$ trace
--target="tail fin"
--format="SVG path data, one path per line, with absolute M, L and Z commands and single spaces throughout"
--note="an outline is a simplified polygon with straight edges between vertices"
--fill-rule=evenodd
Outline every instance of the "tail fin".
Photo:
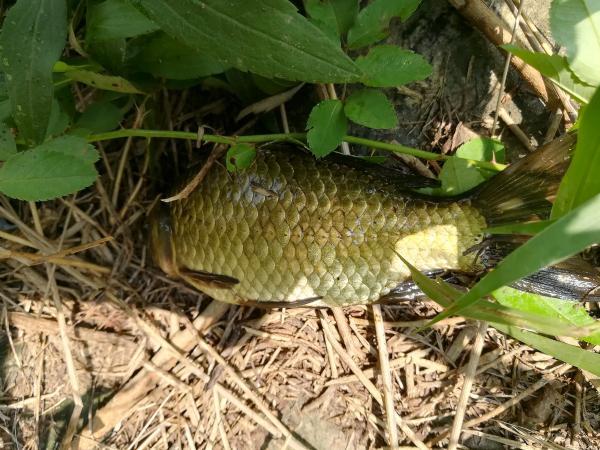
M 524 221 L 546 219 L 549 215 L 553 200 L 557 192 L 561 180 L 570 162 L 570 152 L 576 141 L 576 135 L 568 134 L 549 143 L 515 163 L 480 186 L 475 192 L 472 197 L 475 204 L 485 216 L 488 226 L 493 226 Z

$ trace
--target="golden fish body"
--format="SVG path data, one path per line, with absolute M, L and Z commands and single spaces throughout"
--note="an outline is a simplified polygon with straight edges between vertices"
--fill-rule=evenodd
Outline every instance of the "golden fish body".
M 411 195 L 387 177 L 378 175 L 376 168 L 367 170 L 328 159 L 317 161 L 309 155 L 291 149 L 260 150 L 253 165 L 243 172 L 229 173 L 221 164 L 215 164 L 197 189 L 184 200 L 172 203 L 168 215 L 153 232 L 155 257 L 168 274 L 179 275 L 216 299 L 232 303 L 282 302 L 291 304 L 312 299 L 331 306 L 372 303 L 411 276 L 399 254 L 422 271 L 445 269 L 468 271 L 476 270 L 473 254 L 464 256 L 466 250 L 482 241 L 486 220 L 469 200 L 436 201 Z

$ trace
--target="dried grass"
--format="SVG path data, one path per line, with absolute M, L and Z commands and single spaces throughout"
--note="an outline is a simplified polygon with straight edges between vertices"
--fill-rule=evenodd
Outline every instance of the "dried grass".
M 75 444 L 79 448 L 136 449 L 188 448 L 193 449 L 282 448 L 365 449 L 389 445 L 390 436 L 397 449 L 446 447 L 466 377 L 471 386 L 460 405 L 462 444 L 469 448 L 600 448 L 600 393 L 575 370 L 489 329 L 481 337 L 483 348 L 478 363 L 470 365 L 474 335 L 471 324 L 460 318 L 448 319 L 428 330 L 414 331 L 439 310 L 432 302 L 422 301 L 385 306 L 372 317 L 369 307 L 354 307 L 330 311 L 306 309 L 264 311 L 215 303 L 150 266 L 143 227 L 150 207 L 160 198 L 155 156 L 163 152 L 174 168 L 187 166 L 193 155 L 193 142 L 167 149 L 168 142 L 127 141 L 102 148 L 103 175 L 93 187 L 71 198 L 35 205 L 0 200 L 0 218 L 15 226 L 0 231 L 0 322 L 6 333 L 0 343 L 0 448 L 45 448 L 54 443 Z M 168 116 L 178 118 L 190 96 L 184 94 L 168 103 L 175 106 Z M 179 129 L 192 129 L 197 118 L 176 119 Z M 141 123 L 145 109 L 140 107 L 128 126 Z M 548 385 L 559 395 L 548 396 Z

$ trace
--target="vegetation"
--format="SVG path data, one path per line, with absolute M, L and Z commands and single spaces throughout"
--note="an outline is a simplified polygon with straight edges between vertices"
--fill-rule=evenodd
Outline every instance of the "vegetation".
M 242 170 L 253 162 L 257 144 L 279 140 L 304 143 L 318 157 L 324 157 L 345 142 L 444 162 L 438 195 L 455 194 L 468 190 L 505 167 L 504 149 L 498 141 L 482 138 L 466 144 L 450 156 L 349 135 L 349 122 L 369 128 L 390 129 L 398 125 L 394 107 L 381 88 L 396 87 L 428 77 L 432 69 L 422 56 L 396 46 L 379 43 L 388 36 L 388 25 L 393 18 L 407 19 L 418 6 L 420 1 L 373 0 L 361 9 L 357 0 L 304 0 L 301 11 L 288 0 L 229 1 L 155 0 L 110 0 L 81 2 L 61 0 L 19 0 L 8 10 L 3 23 L 0 46 L 2 76 L 0 90 L 0 192 L 15 199 L 41 201 L 71 194 L 92 184 L 97 176 L 98 142 L 125 137 L 197 140 L 199 133 L 156 129 L 117 129 L 125 114 L 161 89 L 204 85 L 236 92 L 247 82 L 272 95 L 261 111 L 277 108 L 301 82 L 329 84 L 330 98 L 315 105 L 306 119 L 306 133 L 226 136 L 201 132 L 200 140 L 228 144 L 227 166 L 230 171 Z M 434 322 L 454 313 L 491 322 L 495 327 L 536 348 L 600 376 L 600 355 L 547 336 L 568 336 L 600 344 L 599 325 L 581 306 L 568 302 L 517 293 L 506 285 L 600 242 L 600 94 L 597 87 L 600 83 L 600 12 L 597 5 L 585 0 L 555 0 L 552 9 L 552 33 L 566 49 L 566 56 L 530 52 L 512 45 L 504 47 L 544 74 L 582 106 L 577 128 L 578 140 L 572 164 L 564 178 L 549 221 L 537 224 L 515 224 L 513 228 L 535 235 L 463 295 L 441 282 L 413 274 L 423 290 L 446 309 Z M 75 112 L 72 85 L 88 85 L 105 92 L 82 113 Z M 334 85 L 354 84 L 351 95 L 338 100 Z

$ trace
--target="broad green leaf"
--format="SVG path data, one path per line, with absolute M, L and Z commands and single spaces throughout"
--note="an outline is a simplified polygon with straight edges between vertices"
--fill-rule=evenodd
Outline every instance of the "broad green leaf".
M 41 152 L 49 152 L 62 153 L 67 156 L 76 158 L 88 164 L 94 164 L 99 158 L 99 154 L 93 145 L 89 144 L 84 137 L 72 135 L 64 135 L 45 142 L 35 148 L 36 151 Z
M 99 89 L 117 92 L 135 94 L 141 94 L 142 92 L 130 82 L 124 78 L 117 76 L 107 75 L 87 70 L 72 70 L 64 73 L 65 76 L 70 79 Z
M 336 14 L 331 1 L 327 0 L 304 0 L 304 7 L 311 22 L 320 29 L 325 34 L 333 40 L 339 42 L 340 33 L 337 21 Z
M 254 147 L 248 144 L 243 143 L 231 146 L 228 150 L 226 156 L 226 166 L 229 171 L 234 172 L 248 168 L 254 160 L 256 155 L 256 151 Z
M 316 105 L 312 110 L 309 116 L 307 124 L 307 139 L 309 147 L 314 155 L 318 157 L 323 157 L 335 150 L 341 143 L 347 131 L 347 120 L 343 110 L 343 103 L 338 100 L 325 100 Z
M 359 6 L 360 0 L 328 0 L 332 5 L 335 12 L 340 35 L 345 35 L 355 22 L 359 11 Z
M 224 72 L 229 68 L 205 52 L 193 49 L 163 33 L 158 33 L 146 42 L 139 53 L 134 57 L 130 64 L 134 70 L 150 73 L 158 77 L 183 80 L 203 77 Z
M 494 324 L 495 328 L 532 347 L 546 354 L 579 368 L 590 372 L 600 377 L 600 355 L 591 350 L 587 350 L 530 332 L 513 327 L 498 324 Z
M 442 183 L 441 189 L 435 191 L 436 194 L 445 195 L 457 195 L 473 188 L 480 184 L 495 174 L 494 172 L 477 167 L 473 161 L 491 161 L 495 158 L 496 162 L 504 162 L 505 153 L 503 144 L 499 141 L 487 138 L 478 137 L 470 140 L 459 147 L 456 153 L 456 157 L 451 158 L 444 163 L 439 178 Z
M 600 3 L 596 0 L 553 0 L 550 12 L 550 23 L 553 36 L 557 41 L 566 47 L 569 66 L 574 71 L 578 78 L 587 83 L 596 86 L 600 84 Z
M 461 158 L 455 157 L 446 160 L 439 175 L 439 178 L 442 184 L 441 189 L 444 195 L 457 195 L 473 188 L 482 183 L 485 179 L 480 170 L 471 161 Z
M 4 122 L 0 122 L 0 161 L 4 161 L 17 152 L 15 140 L 11 130 Z
M 324 33 L 333 37 L 334 39 L 339 40 L 339 37 L 345 35 L 354 22 L 359 10 L 359 0 L 304 0 L 304 6 L 307 13 L 312 22 L 321 29 Z
M 502 142 L 494 139 L 483 137 L 476 137 L 466 142 L 459 147 L 455 154 L 461 158 L 480 161 L 490 161 L 494 160 L 499 163 L 505 163 L 505 150 Z
M 494 298 L 502 305 L 534 314 L 541 317 L 547 317 L 565 323 L 567 323 L 574 327 L 579 327 L 583 328 L 593 326 L 597 326 L 599 322 L 592 318 L 580 303 L 570 300 L 565 300 L 547 297 L 518 290 L 508 287 L 503 287 L 493 292 Z M 596 345 L 600 345 L 600 332 L 596 332 L 592 335 L 581 339 Z
M 349 119 L 356 123 L 370 128 L 381 129 L 388 129 L 395 128 L 398 124 L 397 116 L 393 105 L 381 90 L 371 89 L 362 89 L 351 94 L 347 99 L 345 103 L 344 112 Z
M 46 200 L 70 194 L 88 186 L 93 183 L 97 175 L 94 162 L 97 158 L 97 153 L 90 150 L 90 146 L 84 139 L 71 136 L 66 136 L 36 147 L 16 154 L 9 158 L 0 169 L 0 191 L 11 197 L 23 200 L 36 201 Z
M 356 60 L 356 64 L 365 74 L 362 81 L 366 86 L 381 87 L 395 87 L 426 78 L 431 74 L 432 68 L 421 55 L 412 52 L 393 45 L 381 45 L 372 48 L 366 56 L 361 56 Z
M 8 12 L 4 20 L 0 42 L 0 51 L 3 71 L 5 72 L 13 116 L 21 136 L 28 145 L 44 141 L 49 123 L 53 97 L 52 66 L 59 59 L 66 41 L 67 25 L 67 15 L 66 0 L 19 0 Z
M 360 78 L 361 72 L 337 45 L 320 30 L 297 11 L 293 4 L 285 0 L 258 0 L 251 2 L 244 0 L 234 0 L 226 2 L 219 0 L 207 0 L 200 2 L 192 0 L 136 0 L 132 3 L 141 10 L 168 34 L 192 48 L 210 55 L 225 65 L 252 72 L 268 77 L 311 82 L 353 82 Z
M 112 103 L 106 101 L 94 103 L 86 108 L 86 109 L 81 115 L 75 125 L 76 128 L 84 129 L 90 132 L 103 132 L 112 130 L 117 128 L 123 118 L 123 111 Z
M 583 112 L 581 116 L 576 147 L 573 159 L 560 185 L 552 211 L 552 217 L 556 218 L 566 213 L 590 198 L 600 193 L 600 134 L 599 130 L 600 118 L 600 87 L 596 92 Z
M 414 12 L 421 2 L 421 0 L 374 0 L 367 5 L 359 14 L 354 24 L 350 29 L 348 35 L 348 44 L 351 49 L 361 48 L 370 45 L 387 37 L 389 33 L 389 23 L 393 18 L 398 17 L 404 21 Z
M 549 55 L 541 53 L 533 52 L 511 45 L 503 45 L 502 47 L 538 70 L 566 92 L 568 93 L 581 103 L 587 103 L 593 94 L 595 89 L 591 86 L 582 83 L 576 78 L 569 68 L 565 57 L 557 55 Z
M 597 195 L 560 218 L 511 253 L 499 263 L 497 267 L 486 275 L 453 305 L 435 318 L 431 323 L 435 323 L 441 319 L 457 313 L 500 287 L 508 285 L 544 267 L 550 266 L 581 251 L 588 246 L 600 241 L 600 195 Z
M 59 102 L 55 98 L 53 100 L 49 123 L 47 133 L 47 138 L 55 137 L 65 132 L 65 131 L 70 125 L 71 118 L 67 112 L 63 108 Z
M 103 41 L 128 38 L 150 33 L 159 30 L 159 27 L 126 0 L 106 0 L 100 3 L 92 4 L 88 7 L 87 16 L 86 38 L 92 40 Z

